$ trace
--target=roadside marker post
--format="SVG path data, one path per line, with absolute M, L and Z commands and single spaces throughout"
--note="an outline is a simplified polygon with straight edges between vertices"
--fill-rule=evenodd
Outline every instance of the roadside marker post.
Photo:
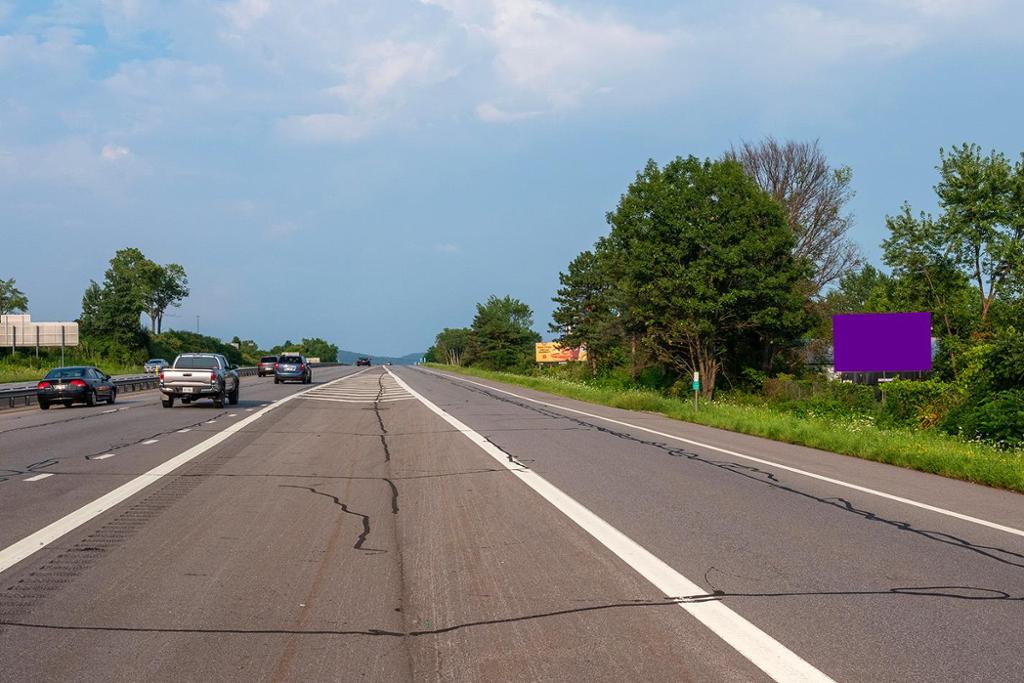
M 698 395 L 700 387 L 700 383 L 699 372 L 695 371 L 693 374 L 692 389 L 694 392 L 694 408 L 696 413 L 698 407 Z

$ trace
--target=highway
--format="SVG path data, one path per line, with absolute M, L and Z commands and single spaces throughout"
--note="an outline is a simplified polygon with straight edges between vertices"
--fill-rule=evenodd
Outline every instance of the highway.
M 936 476 L 671 420 L 657 415 L 605 408 L 525 389 L 413 367 L 318 368 L 312 387 L 244 377 L 240 404 L 216 410 L 209 401 L 163 410 L 154 391 L 126 395 L 114 406 L 8 410 L 0 416 L 0 681 L 548 681 L 1020 681 L 1024 670 L 1024 497 Z

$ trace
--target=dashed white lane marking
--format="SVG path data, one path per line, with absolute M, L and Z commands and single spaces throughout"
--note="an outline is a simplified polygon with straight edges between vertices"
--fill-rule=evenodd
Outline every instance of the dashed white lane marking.
M 756 666 L 776 681 L 810 681 L 827 682 L 833 680 L 728 607 L 580 503 L 532 470 L 524 468 L 478 433 L 418 393 L 396 376 L 392 375 L 401 386 L 430 410 L 446 421 L 637 572 L 667 596 L 675 596 L 680 599 L 679 606 L 698 620 Z
M 120 410 L 117 408 L 113 408 L 115 409 L 110 409 L 101 411 L 101 414 L 108 414 L 117 412 Z
M 421 369 L 421 371 L 471 384 L 547 407 L 588 417 L 721 453 L 853 490 L 933 512 L 953 518 L 1024 537 L 1024 530 L 996 523 L 925 503 L 818 474 L 805 470 L 678 436 L 603 416 L 532 398 L 482 383 L 429 370 Z
M 158 442 L 158 439 L 148 439 L 150 440 L 143 441 L 141 445 L 150 445 Z
M 60 519 L 0 550 L 0 574 L 24 559 L 142 490 L 231 437 L 269 412 L 289 401 L 302 396 L 303 391 L 286 397 L 274 405 L 267 407 L 213 435 L 185 451 Z M 324 387 L 356 375 L 347 375 L 327 383 Z M 53 476 L 49 473 L 42 476 Z
M 39 474 L 25 479 L 22 481 L 29 482 L 33 482 L 37 481 L 53 476 L 53 473 L 45 473 Z
M 178 432 L 176 433 L 187 433 L 191 431 L 191 428 L 184 428 L 176 431 Z
M 303 399 L 346 403 L 386 403 L 411 400 L 415 398 L 399 385 L 391 375 L 387 374 L 373 373 L 338 386 L 330 387 L 326 386 L 318 387 L 302 397 Z
M 212 424 L 216 423 L 216 420 L 210 420 L 205 423 L 207 424 Z
M 238 414 L 237 413 L 233 413 L 231 414 L 230 414 L 226 417 L 233 418 L 238 416 Z
M 108 453 L 106 454 L 98 455 L 91 458 L 89 459 L 94 460 L 102 460 L 114 457 L 116 455 L 113 453 Z
M 246 412 L 251 412 L 255 409 L 250 407 L 245 409 Z

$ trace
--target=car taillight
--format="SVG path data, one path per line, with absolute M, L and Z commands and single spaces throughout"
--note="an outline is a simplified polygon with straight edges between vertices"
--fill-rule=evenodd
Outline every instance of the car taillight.
M 160 371 L 158 377 L 159 375 L 159 380 L 162 381 L 164 380 L 164 372 L 162 371 Z
M 275 370 L 279 369 L 279 365 L 278 363 L 274 363 L 274 368 Z
M 46 381 L 40 381 L 37 385 L 37 389 L 47 389 L 51 387 L 51 386 L 50 382 Z
M 300 370 L 304 370 L 305 368 L 305 364 L 300 364 L 299 368 Z
M 210 375 L 210 379 L 211 383 L 216 381 L 217 380 L 217 376 L 215 372 L 211 372 Z
M 69 382 L 70 385 L 78 387 L 83 387 L 87 386 L 86 382 L 84 380 L 78 379 L 74 379 Z

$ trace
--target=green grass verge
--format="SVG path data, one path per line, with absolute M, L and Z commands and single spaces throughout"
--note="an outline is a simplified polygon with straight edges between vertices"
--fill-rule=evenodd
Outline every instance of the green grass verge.
M 937 432 L 896 428 L 879 428 L 872 421 L 860 418 L 804 417 L 767 406 L 733 404 L 725 401 L 702 402 L 696 412 L 691 401 L 667 397 L 654 391 L 606 389 L 568 380 L 436 365 L 429 365 L 436 369 L 514 384 L 570 398 L 622 409 L 656 412 L 675 419 L 863 458 L 995 487 L 1024 492 L 1024 451 L 1003 451 L 983 443 L 966 441 Z
M 30 364 L 0 364 L 0 383 L 38 381 L 53 367 L 59 366 L 59 362 L 51 365 L 37 366 Z M 97 366 L 109 375 L 132 374 L 142 374 L 142 365 L 127 365 L 108 363 L 99 363 Z M 78 364 L 89 365 L 94 363 L 83 362 L 79 363 L 67 361 L 68 365 Z

